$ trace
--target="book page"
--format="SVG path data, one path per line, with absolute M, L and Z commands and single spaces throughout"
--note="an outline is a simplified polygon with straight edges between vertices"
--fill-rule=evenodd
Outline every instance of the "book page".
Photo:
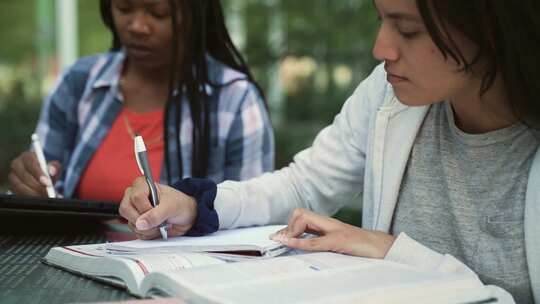
M 165 241 L 160 239 L 152 240 L 137 240 L 124 242 L 108 243 L 107 250 L 114 252 L 146 252 L 176 249 L 187 251 L 226 251 L 257 250 L 263 252 L 275 250 L 282 254 L 284 246 L 279 243 L 269 239 L 269 235 L 285 227 L 284 225 L 274 225 L 268 226 L 244 228 L 228 230 L 222 230 L 206 236 L 200 237 L 172 237 Z
M 71 246 L 63 247 L 63 249 L 79 257 L 87 257 L 87 262 L 93 261 L 93 258 L 99 257 L 128 262 L 130 268 L 135 272 L 141 271 L 145 274 L 156 271 L 165 271 L 219 264 L 226 263 L 223 261 L 205 254 L 191 253 L 186 252 L 171 254 L 134 254 L 128 253 L 126 254 L 112 253 L 106 249 L 106 244 L 98 244 Z M 129 261 L 133 262 L 138 265 L 135 267 Z
M 209 299 L 233 303 L 334 303 L 338 302 L 347 303 L 386 303 L 416 303 L 417 299 L 423 296 L 432 303 L 446 303 L 442 301 L 433 302 L 433 297 L 451 303 L 458 303 L 453 301 L 455 293 L 466 294 L 473 287 L 467 280 L 463 281 L 459 278 L 447 278 L 425 274 L 404 272 L 403 269 L 397 269 L 387 265 L 380 265 L 376 267 L 360 267 L 340 268 L 310 273 L 299 273 L 288 276 L 260 279 L 240 285 L 236 284 L 228 284 L 209 288 L 203 292 Z
M 56 247 L 51 249 L 44 259 L 48 263 L 79 274 L 91 277 L 116 286 L 126 286 L 131 293 L 141 295 L 139 291 L 139 287 L 144 277 L 153 272 L 162 271 L 176 271 L 187 268 L 221 264 L 227 263 L 219 259 L 203 254 L 192 253 L 170 254 L 130 254 L 126 255 L 110 254 L 105 248 L 104 244 L 95 244 L 93 245 L 86 245 L 62 247 Z
M 136 263 L 141 269 L 145 275 L 153 272 L 162 271 L 175 271 L 183 269 L 221 264 L 225 264 L 226 262 L 216 258 L 211 257 L 207 255 L 195 253 L 189 253 L 176 254 L 143 254 L 139 255 L 115 256 L 110 256 L 111 259 L 127 259 Z
M 434 295 L 441 295 L 446 290 L 467 290 L 476 288 L 483 289 L 481 282 L 474 276 L 422 272 L 406 266 L 386 261 L 359 258 L 330 253 L 310 254 L 247 262 L 200 268 L 195 271 L 169 272 L 149 276 L 142 284 L 142 290 L 145 292 L 154 288 L 162 289 L 165 293 L 175 296 L 182 296 L 189 301 L 208 303 L 309 303 L 314 302 L 331 303 L 339 299 L 350 303 L 352 299 L 362 299 L 377 294 L 382 297 L 400 290 L 401 294 L 395 300 L 399 302 L 408 296 L 416 296 L 429 286 Z

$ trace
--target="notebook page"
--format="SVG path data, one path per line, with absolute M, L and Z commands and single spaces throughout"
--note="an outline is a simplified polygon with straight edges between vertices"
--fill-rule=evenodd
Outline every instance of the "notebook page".
M 192 249 L 199 249 L 203 251 L 208 248 L 232 248 L 245 249 L 249 247 L 262 249 L 275 248 L 282 245 L 269 239 L 269 235 L 285 227 L 284 225 L 272 225 L 267 226 L 244 228 L 228 230 L 222 230 L 206 236 L 198 237 L 172 237 L 165 241 L 161 239 L 149 240 L 136 240 L 124 242 L 108 243 L 106 248 L 112 251 L 116 250 L 121 251 L 144 251 L 148 249 L 160 249 L 174 247 L 189 247 Z

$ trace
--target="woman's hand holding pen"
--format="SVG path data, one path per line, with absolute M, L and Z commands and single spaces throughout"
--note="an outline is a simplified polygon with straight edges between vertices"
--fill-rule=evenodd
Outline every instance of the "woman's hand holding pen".
M 136 233 L 138 238 L 143 239 L 152 239 L 160 237 L 160 233 L 157 227 L 166 220 L 169 225 L 168 232 L 169 236 L 177 236 L 185 234 L 194 224 L 197 214 L 197 207 L 195 199 L 171 187 L 164 185 L 157 185 L 160 204 L 153 208 L 149 198 L 149 189 L 145 177 L 139 177 L 134 182 L 131 187 L 127 188 L 125 192 L 119 208 L 119 212 L 121 216 L 127 219 L 129 227 Z
M 295 209 L 292 213 L 289 219 L 288 226 L 272 235 L 270 238 L 292 248 L 310 251 L 331 251 L 351 255 L 373 258 L 384 258 L 395 240 L 394 236 L 382 232 L 362 229 L 358 227 L 347 224 L 335 219 L 319 215 L 305 209 Z M 299 238 L 305 232 L 317 235 L 312 238 Z
M 10 188 L 13 193 L 20 195 L 47 197 L 46 186 L 50 186 L 48 180 L 41 169 L 36 156 L 34 152 L 26 151 L 11 162 L 11 169 L 8 178 L 10 184 Z M 47 165 L 53 183 L 57 181 L 62 167 L 58 161 L 50 161 Z

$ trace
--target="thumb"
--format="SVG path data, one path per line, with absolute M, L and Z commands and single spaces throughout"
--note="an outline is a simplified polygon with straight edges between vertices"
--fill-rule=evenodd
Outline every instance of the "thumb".
M 174 204 L 163 203 L 147 211 L 137 218 L 135 225 L 138 230 L 148 230 L 157 227 L 168 219 L 175 216 L 178 213 L 177 206 Z

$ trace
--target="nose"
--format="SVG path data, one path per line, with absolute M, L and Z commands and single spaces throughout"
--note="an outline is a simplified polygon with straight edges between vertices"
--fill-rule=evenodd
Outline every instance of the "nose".
M 128 29 L 131 33 L 136 34 L 142 35 L 149 34 L 150 32 L 150 27 L 147 14 L 144 12 L 140 11 L 135 13 L 129 23 Z
M 388 26 L 383 23 L 380 27 L 376 38 L 372 52 L 374 58 L 380 61 L 396 61 L 400 58 L 398 46 L 397 46 L 390 30 Z

